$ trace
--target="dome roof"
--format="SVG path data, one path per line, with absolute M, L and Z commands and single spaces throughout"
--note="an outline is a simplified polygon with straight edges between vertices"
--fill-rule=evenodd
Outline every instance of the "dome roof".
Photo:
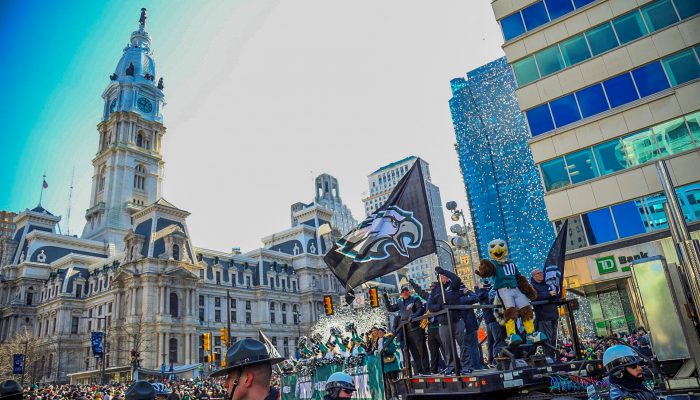
M 149 54 L 148 50 L 144 48 L 130 46 L 124 50 L 124 53 L 119 61 L 115 70 L 115 74 L 120 78 L 125 78 L 127 69 L 133 64 L 134 68 L 133 76 L 136 78 L 139 77 L 143 78 L 147 73 L 152 77 L 156 77 L 156 72 L 155 63 L 153 59 Z

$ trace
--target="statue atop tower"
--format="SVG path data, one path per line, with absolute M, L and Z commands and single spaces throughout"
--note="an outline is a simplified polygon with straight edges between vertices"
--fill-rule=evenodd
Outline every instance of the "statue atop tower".
M 141 8 L 141 12 L 139 22 L 139 29 L 141 30 L 145 30 L 145 26 L 147 18 L 146 11 L 148 10 L 145 8 Z

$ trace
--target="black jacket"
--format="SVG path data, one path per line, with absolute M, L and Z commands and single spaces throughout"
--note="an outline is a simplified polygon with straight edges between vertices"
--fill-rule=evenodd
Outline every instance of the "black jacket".
M 434 313 L 443 309 L 444 304 L 451 305 L 463 305 L 474 304 L 478 302 L 478 297 L 472 292 L 464 293 L 465 288 L 460 278 L 455 274 L 445 269 L 441 272 L 451 280 L 445 288 L 445 301 L 443 304 L 442 294 L 439 285 L 431 292 L 428 304 L 428 309 Z M 473 310 L 469 310 L 451 311 L 452 322 L 456 322 L 462 318 L 465 322 L 467 332 L 472 332 L 479 328 Z M 446 316 L 442 315 L 437 317 L 440 323 L 447 323 Z
M 493 299 L 490 299 L 489 295 L 490 289 L 484 288 L 478 288 L 477 295 L 479 300 L 479 304 L 484 305 L 493 305 Z M 494 314 L 494 309 L 483 309 L 483 320 L 487 325 L 491 323 L 496 321 Z
M 392 304 L 385 298 L 386 307 L 389 312 L 399 312 L 400 318 L 402 323 L 408 322 L 410 320 L 422 316 L 425 312 L 425 307 L 421 298 L 415 295 L 411 295 L 405 300 L 402 298 L 398 300 L 395 304 Z M 419 329 L 419 321 L 411 322 L 409 329 Z
M 545 304 L 543 305 L 537 305 L 533 307 L 535 315 L 535 319 L 538 321 L 554 321 L 558 320 L 559 316 L 558 310 L 556 304 Z M 535 280 L 531 278 L 531 284 L 537 293 L 537 297 L 536 301 L 547 300 L 555 300 L 558 296 L 551 296 L 549 287 L 546 282 L 538 283 Z

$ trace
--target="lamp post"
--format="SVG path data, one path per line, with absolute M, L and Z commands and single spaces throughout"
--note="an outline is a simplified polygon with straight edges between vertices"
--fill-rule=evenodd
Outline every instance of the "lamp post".
M 98 358 L 101 358 L 100 377 L 99 379 L 100 385 L 104 385 L 105 363 L 105 358 L 107 339 L 107 330 L 106 323 L 107 317 L 78 317 L 84 319 L 89 319 L 104 320 L 105 322 L 101 331 L 103 333 L 102 340 L 102 355 Z
M 162 374 L 162 381 L 165 380 L 165 374 L 166 366 L 165 361 L 167 353 L 162 353 L 162 360 L 163 358 L 161 370 Z
M 24 343 L 23 361 L 22 359 L 23 366 L 22 364 L 21 386 L 23 387 L 26 367 L 27 361 L 27 355 L 28 341 L 22 342 L 23 345 Z
M 451 217 L 452 221 L 457 222 L 462 221 L 462 225 L 456 224 L 451 227 L 450 231 L 455 234 L 462 240 L 452 240 L 452 244 L 456 247 L 462 249 L 466 249 L 469 257 L 469 261 L 472 277 L 472 282 L 474 285 L 477 283 L 472 254 L 471 243 L 468 235 L 469 229 L 468 225 L 467 225 L 464 213 L 462 209 L 457 209 L 458 205 L 455 201 L 450 201 L 446 203 L 446 208 L 452 213 Z
M 297 353 L 301 354 L 299 347 L 299 339 L 301 336 L 301 314 L 298 309 L 294 312 L 295 320 L 296 324 L 298 328 L 298 335 L 295 346 L 297 349 Z

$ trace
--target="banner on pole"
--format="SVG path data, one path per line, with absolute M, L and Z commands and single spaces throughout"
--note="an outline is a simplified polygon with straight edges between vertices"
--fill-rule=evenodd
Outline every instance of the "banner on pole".
M 312 374 L 303 376 L 297 375 L 283 375 L 280 380 L 281 400 L 305 399 L 322 400 L 326 393 L 325 388 L 327 378 L 335 372 L 347 372 L 353 379 L 357 390 L 353 395 L 353 400 L 384 400 L 384 384 L 382 370 L 381 357 L 368 355 L 361 364 L 353 367 L 345 368 L 341 364 L 326 365 L 316 368 Z
M 104 332 L 91 332 L 91 344 L 94 357 L 95 356 L 103 356 L 104 350 Z
M 14 354 L 13 357 L 13 374 L 20 375 L 23 373 L 24 363 L 24 354 Z
M 551 247 L 544 265 L 544 275 L 545 281 L 549 287 L 550 291 L 556 291 L 560 299 L 562 297 L 562 293 L 564 273 L 564 269 L 566 250 L 566 243 L 568 231 L 568 220 L 565 220 L 560 228 L 556 238 Z

